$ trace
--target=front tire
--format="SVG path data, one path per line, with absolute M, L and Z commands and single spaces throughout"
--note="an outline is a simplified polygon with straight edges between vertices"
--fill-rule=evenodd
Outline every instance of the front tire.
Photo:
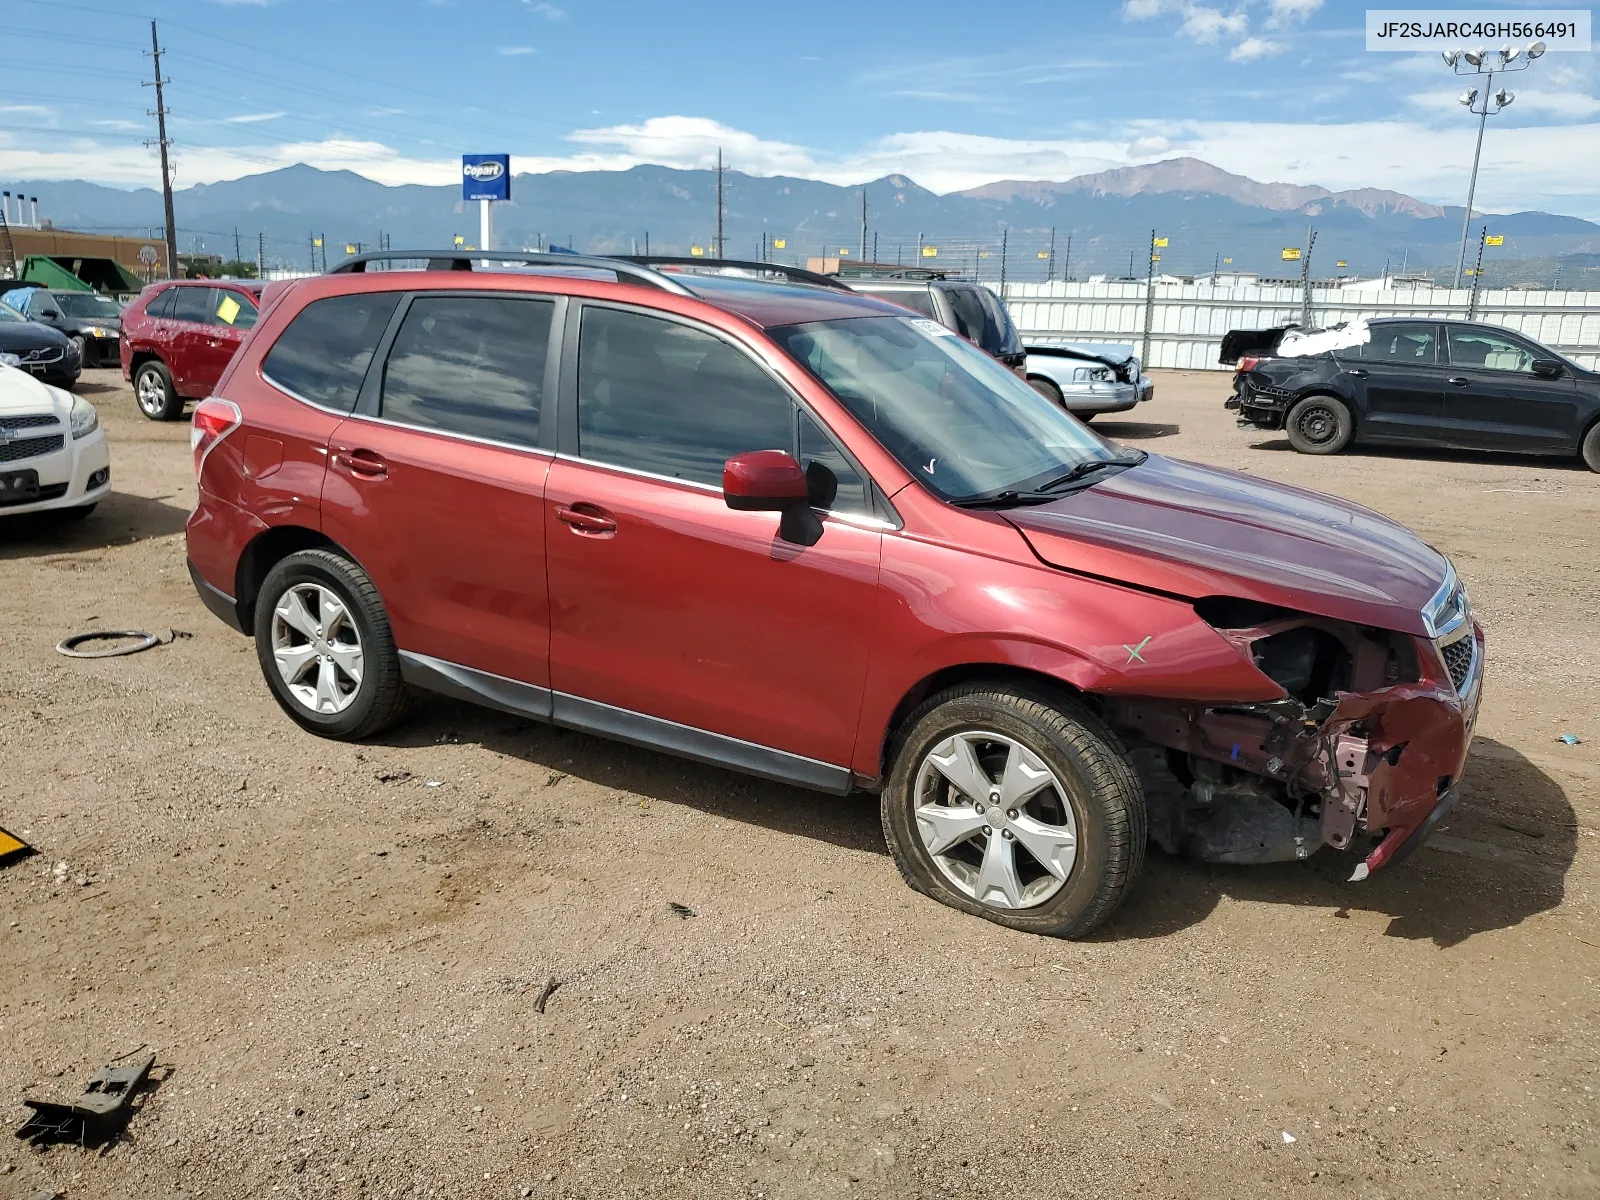
M 70 340 L 78 354 L 80 367 L 89 367 L 89 350 L 87 338 L 82 335 L 71 335 Z
M 1349 446 L 1354 436 L 1354 420 L 1349 407 L 1342 401 L 1329 395 L 1312 395 L 1299 400 L 1290 409 L 1285 420 L 1285 430 L 1291 445 L 1297 452 L 1316 455 L 1338 454 Z
M 258 658 L 267 684 L 283 710 L 303 728 L 324 737 L 350 741 L 370 736 L 393 724 L 404 714 L 409 698 L 387 616 L 375 586 L 360 567 L 330 550 L 309 550 L 290 555 L 275 565 L 265 579 L 256 602 L 254 627 Z
M 140 366 L 134 374 L 134 391 L 139 409 L 149 420 L 168 421 L 179 419 L 183 411 L 183 400 L 176 392 L 170 372 L 160 360 L 150 360 Z
M 907 719 L 882 796 L 882 820 L 888 846 L 904 878 L 913 888 L 945 904 L 1014 929 L 1067 938 L 1083 936 L 1102 924 L 1121 904 L 1141 870 L 1147 834 L 1147 816 L 1141 784 L 1112 731 L 1069 696 L 1034 689 L 975 684 L 952 689 L 928 699 Z
M 1040 394 L 1051 401 L 1059 407 L 1065 407 L 1064 398 L 1060 388 L 1050 379 L 1040 376 L 1029 376 L 1026 381 Z
M 1596 423 L 1588 432 L 1583 440 L 1581 447 L 1581 455 L 1584 462 L 1591 471 L 1600 472 L 1600 423 Z

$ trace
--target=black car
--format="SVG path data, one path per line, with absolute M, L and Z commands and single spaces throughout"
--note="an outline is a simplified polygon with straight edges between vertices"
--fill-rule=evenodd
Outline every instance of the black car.
M 49 326 L 28 320 L 5 305 L 0 303 L 0 354 L 15 355 L 19 361 L 18 365 L 50 385 L 69 389 L 77 382 L 81 369 L 81 360 L 77 349 L 65 334 Z
M 946 279 L 943 274 L 914 268 L 884 269 L 881 274 L 873 272 L 869 263 L 849 270 L 841 267 L 838 277 L 849 289 L 910 308 L 951 329 L 1019 373 L 1024 375 L 1027 353 L 1003 303 L 990 289 L 974 282 Z
M 1235 391 L 1226 406 L 1239 412 L 1239 425 L 1285 432 L 1294 450 L 1310 454 L 1334 454 L 1354 443 L 1423 446 L 1582 457 L 1590 468 L 1600 472 L 1600 373 L 1586 369 L 1513 330 L 1470 322 L 1421 318 L 1385 318 L 1320 333 L 1234 331 L 1224 343 L 1223 362 L 1236 361 Z
M 8 294 L 6 301 L 30 319 L 58 330 L 68 337 L 77 348 L 83 367 L 118 365 L 122 307 L 115 300 L 95 292 L 52 289 L 40 287 L 27 292 Z

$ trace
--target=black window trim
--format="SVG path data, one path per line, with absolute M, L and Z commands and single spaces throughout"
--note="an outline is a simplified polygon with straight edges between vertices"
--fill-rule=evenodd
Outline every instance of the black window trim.
M 555 422 L 550 416 L 559 376 L 558 356 L 569 298 L 565 295 L 489 289 L 434 289 L 404 291 L 393 315 L 374 351 L 352 410 L 344 415 L 372 423 L 479 444 L 551 457 L 554 453 Z M 411 305 L 418 298 L 465 297 L 521 300 L 553 304 L 541 400 L 539 426 L 533 444 L 515 443 L 384 417 L 381 411 L 382 385 L 389 355 Z M 366 292 L 353 292 L 348 295 L 374 294 Z
M 798 421 L 794 410 L 808 414 L 865 483 L 873 514 L 822 510 L 825 516 L 878 529 L 901 529 L 904 523 L 888 501 L 886 493 L 840 440 L 830 426 L 762 357 L 712 325 L 675 312 L 624 302 L 573 297 L 568 308 L 562 342 L 562 365 L 557 404 L 557 438 L 554 457 L 562 460 L 722 496 L 722 487 L 582 456 L 578 451 L 577 386 L 579 336 L 583 313 L 588 308 L 609 309 L 674 323 L 708 335 L 755 363 L 791 401 L 790 454 L 798 450 Z

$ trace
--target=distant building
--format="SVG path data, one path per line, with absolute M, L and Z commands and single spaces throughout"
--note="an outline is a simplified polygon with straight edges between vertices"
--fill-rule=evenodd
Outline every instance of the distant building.
M 9 232 L 16 261 L 20 263 L 30 256 L 45 256 L 57 261 L 68 272 L 79 274 L 73 263 L 88 259 L 109 259 L 142 282 L 168 277 L 166 247 L 162 239 L 75 232 L 50 228 L 30 228 L 11 225 Z

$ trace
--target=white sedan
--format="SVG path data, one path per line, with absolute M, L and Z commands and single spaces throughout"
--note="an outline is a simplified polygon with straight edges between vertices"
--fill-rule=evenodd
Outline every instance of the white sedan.
M 52 511 L 68 517 L 87 516 L 110 488 L 109 448 L 94 406 L 81 397 L 45 384 L 17 367 L 15 355 L 0 354 L 0 517 Z

